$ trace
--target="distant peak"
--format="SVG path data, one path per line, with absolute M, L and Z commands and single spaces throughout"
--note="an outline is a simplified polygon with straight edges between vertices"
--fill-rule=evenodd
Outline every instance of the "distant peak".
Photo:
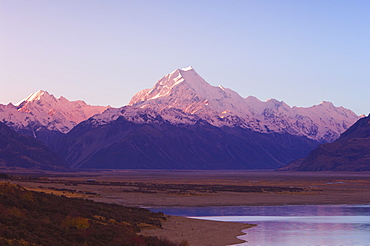
M 183 71 L 187 71 L 194 70 L 192 66 L 189 66 L 185 68 L 180 69 Z
M 268 102 L 272 102 L 274 103 L 281 102 L 276 99 L 272 98 L 271 98 L 266 101 Z
M 44 96 L 52 96 L 46 91 L 42 90 L 38 90 L 38 91 L 32 94 L 25 99 L 25 101 L 32 101 L 39 100 Z
M 319 104 L 326 105 L 331 105 L 332 103 L 328 101 L 323 101 Z
M 286 103 L 282 102 L 284 101 L 280 101 L 276 99 L 272 98 L 269 99 L 265 102 L 270 103 L 276 106 L 279 106 Z
M 14 105 L 18 106 L 22 106 L 20 105 L 23 104 L 27 102 L 37 101 L 42 99 L 43 98 L 51 98 L 55 99 L 55 97 L 47 92 L 47 91 L 42 90 L 38 90 L 37 92 L 31 94 L 26 98 L 25 98 L 16 104 Z
M 322 106 L 331 108 L 335 107 L 332 102 L 327 101 L 323 101 L 319 104 Z
M 194 72 L 196 73 L 193 67 L 191 66 L 190 66 L 183 68 L 174 70 L 173 72 L 168 75 L 180 74 L 178 75 L 182 76 L 183 75 L 182 72 Z
M 130 101 L 128 105 L 133 105 L 154 99 L 161 98 L 172 95 L 175 95 L 170 93 L 174 92 L 178 93 L 177 98 L 186 96 L 178 92 L 181 90 L 187 90 L 183 88 L 191 88 L 191 91 L 200 95 L 203 97 L 207 97 L 206 95 L 211 94 L 210 89 L 211 91 L 213 87 L 204 80 L 193 68 L 194 67 L 189 66 L 189 67 L 174 70 L 173 72 L 166 75 L 157 82 L 153 88 L 143 90 L 134 95 Z M 183 89 L 175 89 L 180 87 Z M 219 89 L 216 90 L 219 91 Z
M 257 97 L 253 96 L 249 96 L 245 98 L 245 99 L 253 101 L 260 101 Z

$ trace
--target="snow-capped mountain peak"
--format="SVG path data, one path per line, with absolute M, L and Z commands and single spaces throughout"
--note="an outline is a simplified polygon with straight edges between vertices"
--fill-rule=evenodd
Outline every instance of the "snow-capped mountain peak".
M 185 71 L 194 70 L 192 66 L 187 66 L 189 67 L 186 67 L 180 70 Z
M 360 117 L 351 111 L 342 107 L 336 107 L 330 102 L 323 102 L 318 105 L 306 108 L 296 107 L 291 107 L 283 101 L 279 101 L 275 99 L 270 99 L 265 102 L 251 96 L 244 99 L 239 94 L 232 90 L 221 86 L 213 86 L 209 84 L 191 67 L 181 69 L 177 69 L 171 73 L 166 75 L 156 83 L 153 88 L 143 90 L 136 94 L 131 100 L 129 105 L 139 108 L 150 108 L 160 112 L 165 109 L 176 108 L 188 114 L 193 114 L 215 126 L 238 126 L 260 132 L 268 133 L 272 132 L 285 133 L 302 136 L 321 141 L 333 141 Z
M 209 84 L 202 79 L 190 65 L 189 67 L 181 69 L 175 69 L 172 73 L 165 75 L 162 79 L 158 81 L 152 89 L 146 89 L 141 91 L 134 96 L 130 101 L 129 105 L 134 105 L 140 103 L 140 101 L 146 101 L 150 100 L 164 97 L 169 96 L 171 92 L 181 85 L 193 90 L 200 94 L 204 94 L 207 90 Z M 185 83 L 187 85 L 182 85 Z
M 182 69 L 178 69 L 160 79 L 152 89 L 143 90 L 136 94 L 131 100 L 129 105 L 142 108 L 149 107 L 161 111 L 167 108 L 176 108 L 181 110 L 186 113 L 195 114 L 203 118 L 213 122 L 214 125 L 224 125 L 227 118 L 233 116 L 246 118 L 250 115 L 250 111 L 243 98 L 235 92 L 221 86 L 212 86 L 205 81 L 192 67 Z
M 16 104 L 14 105 L 20 108 L 24 107 L 24 105 L 30 102 L 37 101 L 41 101 L 41 100 L 45 102 L 49 101 L 54 101 L 57 99 L 52 95 L 48 93 L 49 92 L 42 90 L 40 90 L 36 92 L 31 94 L 27 97 L 22 100 Z
M 47 128 L 49 130 L 57 131 L 65 133 L 72 129 L 77 124 L 82 121 L 87 119 L 93 115 L 102 113 L 102 112 L 109 107 L 101 106 L 91 106 L 82 101 L 70 101 L 63 97 L 56 98 L 55 96 L 43 90 L 39 90 L 25 98 L 15 105 L 10 105 L 0 107 L 0 120 L 6 123 L 14 129 L 31 128 L 33 132 L 43 127 Z

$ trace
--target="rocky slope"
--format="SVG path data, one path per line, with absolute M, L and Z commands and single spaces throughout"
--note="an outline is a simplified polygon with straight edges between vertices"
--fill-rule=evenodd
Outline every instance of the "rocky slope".
M 134 120 L 141 123 L 136 123 L 122 116 L 106 124 L 100 125 L 93 117 L 79 124 L 63 138 L 58 153 L 65 158 L 72 168 L 98 168 L 121 169 L 260 169 L 272 169 L 280 167 L 294 159 L 305 155 L 319 143 L 308 138 L 276 133 L 265 134 L 238 127 L 216 127 L 203 120 L 194 120 L 193 124 L 173 124 L 154 111 L 144 110 Z M 121 110 L 130 111 L 130 107 Z
M 14 131 L 4 124 L 0 122 L 0 168 L 13 168 L 17 167 L 22 168 L 38 169 L 47 170 L 59 170 L 68 168 L 64 160 L 59 157 L 51 150 L 46 146 L 37 140 L 32 137 L 22 135 Z
M 370 171 L 370 115 L 359 120 L 352 126 L 348 130 L 343 133 L 339 139 L 331 143 L 322 144 L 310 153 L 307 157 L 294 161 L 290 164 L 281 170 L 311 171 Z
M 178 69 L 159 80 L 152 89 L 146 89 L 136 94 L 127 106 L 120 108 L 112 108 L 81 123 L 65 135 L 59 143 L 57 150 L 60 155 L 64 157 L 71 166 L 77 168 L 156 168 L 181 169 L 264 169 L 281 167 L 295 159 L 305 156 L 320 143 L 333 141 L 359 117 L 351 111 L 340 107 L 336 107 L 327 102 L 308 108 L 291 107 L 284 103 L 272 99 L 264 103 L 253 97 L 243 98 L 233 91 L 222 87 L 211 86 L 190 67 L 185 69 Z

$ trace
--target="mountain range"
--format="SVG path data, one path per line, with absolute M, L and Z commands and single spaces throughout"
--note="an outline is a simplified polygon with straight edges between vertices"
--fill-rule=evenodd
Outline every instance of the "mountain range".
M 273 99 L 263 102 L 252 96 L 243 98 L 236 92 L 218 85 L 218 87 L 209 85 L 192 67 L 182 69 L 178 69 L 167 75 L 157 82 L 153 88 L 143 90 L 134 95 L 129 104 L 135 107 L 144 108 L 149 108 L 159 111 L 172 108 L 179 109 L 188 114 L 195 115 L 204 120 L 217 127 L 226 126 L 232 127 L 236 126 L 262 133 L 287 133 L 292 135 L 303 136 L 317 141 L 328 142 L 334 141 L 350 126 L 360 118 L 350 110 L 340 107 L 335 107 L 331 102 L 322 102 L 321 104 L 306 108 L 298 107 L 290 107 L 286 103 Z
M 303 157 L 320 144 L 332 142 L 360 118 L 350 110 L 342 107 L 335 107 L 331 102 L 324 102 L 308 108 L 298 107 L 291 107 L 284 102 L 273 99 L 263 102 L 252 96 L 244 98 L 234 91 L 220 86 L 211 86 L 191 67 L 178 69 L 160 79 L 153 88 L 143 90 L 134 95 L 127 106 L 116 108 L 88 105 L 82 101 L 69 101 L 63 97 L 57 98 L 45 91 L 38 91 L 17 104 L 0 105 L 0 120 L 18 132 L 32 136 L 46 144 L 66 160 L 71 167 L 78 168 L 158 168 L 181 169 L 260 169 L 282 167 L 295 159 Z
M 66 133 L 79 123 L 96 114 L 102 113 L 106 109 L 110 107 L 102 106 L 91 106 L 82 101 L 70 101 L 63 97 L 57 98 L 45 91 L 40 90 L 30 95 L 15 105 L 11 103 L 7 105 L 0 105 L 0 121 L 1 121 L 16 131 L 23 134 L 35 137 L 46 144 L 52 144 L 55 139 Z

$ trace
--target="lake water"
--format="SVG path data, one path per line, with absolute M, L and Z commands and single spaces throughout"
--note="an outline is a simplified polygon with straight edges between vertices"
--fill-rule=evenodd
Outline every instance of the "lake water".
M 258 226 L 242 231 L 247 234 L 238 237 L 248 242 L 237 245 L 240 246 L 305 246 L 362 246 L 370 245 L 370 205 L 298 205 L 296 206 L 259 206 L 237 207 L 192 207 L 170 208 L 160 208 L 152 209 L 152 211 L 161 211 L 166 214 L 211 220 L 222 221 L 240 222 L 258 224 Z

